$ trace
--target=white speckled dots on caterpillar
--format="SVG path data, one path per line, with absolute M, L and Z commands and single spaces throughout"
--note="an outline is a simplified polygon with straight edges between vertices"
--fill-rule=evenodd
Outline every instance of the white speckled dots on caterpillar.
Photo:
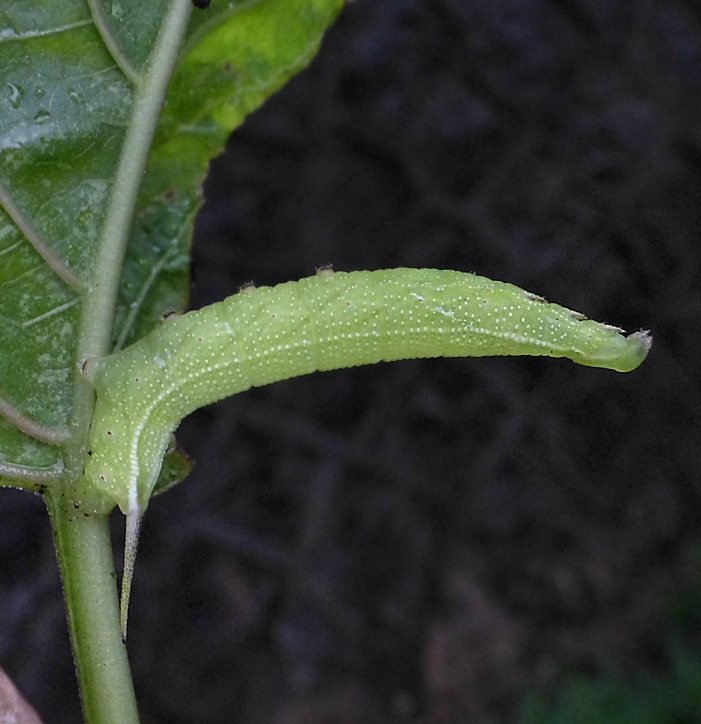
M 107 508 L 117 503 L 124 513 L 145 510 L 171 435 L 183 417 L 200 407 L 250 388 L 308 373 L 407 358 L 503 355 L 538 355 L 567 358 L 584 365 L 628 371 L 640 365 L 650 348 L 650 336 L 641 332 L 626 337 L 616 328 L 594 322 L 512 285 L 461 272 L 426 269 L 398 269 L 369 272 L 334 273 L 326 269 L 315 276 L 273 287 L 247 288 L 225 300 L 201 310 L 167 319 L 160 327 L 130 347 L 102 362 L 96 375 L 97 402 L 90 437 L 91 445 L 83 485 L 103 491 Z

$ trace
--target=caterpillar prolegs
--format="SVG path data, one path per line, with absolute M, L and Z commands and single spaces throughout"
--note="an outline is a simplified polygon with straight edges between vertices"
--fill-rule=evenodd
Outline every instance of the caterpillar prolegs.
M 625 336 L 620 329 L 586 319 L 582 315 L 546 301 L 515 286 L 456 271 L 404 268 L 346 273 L 322 269 L 315 276 L 270 287 L 250 288 L 206 308 L 168 319 L 160 327 L 130 347 L 101 361 L 94 377 L 97 399 L 90 435 L 90 449 L 81 486 L 93 499 L 100 490 L 107 511 L 116 503 L 128 517 L 127 561 L 133 565 L 138 524 L 153 491 L 171 435 L 183 417 L 196 409 L 245 390 L 308 373 L 409 358 L 503 355 L 537 355 L 568 358 L 580 364 L 626 372 L 634 369 L 645 359 L 652 339 L 645 331 Z

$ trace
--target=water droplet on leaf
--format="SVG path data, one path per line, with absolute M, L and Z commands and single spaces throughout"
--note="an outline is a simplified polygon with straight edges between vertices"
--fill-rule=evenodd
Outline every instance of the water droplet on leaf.
M 23 97 L 24 93 L 23 89 L 11 83 L 6 83 L 10 90 L 10 94 L 9 98 L 11 105 L 15 108 L 19 108 Z

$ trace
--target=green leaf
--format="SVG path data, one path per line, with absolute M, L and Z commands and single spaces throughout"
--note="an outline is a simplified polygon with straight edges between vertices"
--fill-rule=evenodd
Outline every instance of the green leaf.
M 180 482 L 190 473 L 194 466 L 193 461 L 187 456 L 183 450 L 178 447 L 174 439 L 173 444 L 165 455 L 160 473 L 152 494 L 155 496 L 167 491 L 172 487 Z
M 78 338 L 85 290 L 90 286 L 100 241 L 135 102 L 135 89 L 146 71 L 171 0 L 0 0 L 0 397 L 27 418 L 53 431 L 67 425 L 72 414 Z M 120 348 L 143 336 L 169 311 L 183 310 L 188 298 L 189 248 L 194 220 L 209 159 L 220 152 L 230 131 L 312 57 L 324 32 L 342 6 L 342 0 L 264 0 L 257 3 L 214 0 L 208 10 L 193 10 L 176 74 L 172 79 L 143 179 L 123 271 L 113 333 L 115 344 Z M 24 433 L 0 417 L 0 462 L 45 468 L 59 461 L 59 450 Z
M 116 343 L 119 348 L 136 340 L 152 329 L 168 311 L 183 311 L 188 299 L 187 283 L 189 252 L 194 216 L 200 204 L 200 190 L 210 159 L 221 151 L 231 130 L 241 124 L 245 117 L 296 73 L 307 65 L 317 50 L 323 33 L 340 10 L 343 0 L 268 0 L 264 2 L 237 2 L 214 0 L 208 10 L 193 12 L 183 53 L 184 58 L 173 78 L 155 137 L 139 202 L 139 211 L 127 258 L 116 327 Z
M 98 230 L 108 200 L 109 186 L 126 126 L 131 100 L 129 85 L 101 41 L 84 2 L 34 2 L 27 0 L 0 5 L 0 209 L 0 315 L 0 396 L 27 417 L 49 428 L 66 424 L 70 411 L 74 350 L 80 310 L 80 294 L 55 272 L 61 269 L 69 280 L 88 278 L 93 261 Z M 57 460 L 57 451 L 18 431 L 3 421 L 0 425 L 0 460 L 29 465 L 47 465 Z M 36 249 L 48 247 L 54 270 Z

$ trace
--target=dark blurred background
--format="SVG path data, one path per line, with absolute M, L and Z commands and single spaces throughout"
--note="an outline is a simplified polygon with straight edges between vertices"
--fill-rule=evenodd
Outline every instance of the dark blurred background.
M 194 307 L 234 294 L 242 283 L 272 284 L 308 275 L 325 262 L 342 271 L 404 266 L 454 268 L 504 280 L 629 331 L 650 327 L 656 343 L 643 367 L 628 375 L 576 366 L 568 361 L 521 358 L 412 361 L 314 375 L 251 391 L 193 414 L 180 428 L 179 440 L 198 465 L 187 482 L 153 502 L 146 517 L 132 598 L 129 647 L 144 723 L 353 724 L 513 722 L 525 691 L 553 692 L 567 676 L 666 670 L 669 603 L 697 580 L 701 521 L 701 386 L 696 372 L 701 322 L 701 9 L 685 0 L 355 0 L 347 5 L 312 65 L 246 121 L 212 165 L 194 243 Z M 49 724 L 81 720 L 48 521 L 41 500 L 19 491 L 0 491 L 0 662 Z M 115 516 L 115 544 L 119 555 L 122 521 Z

